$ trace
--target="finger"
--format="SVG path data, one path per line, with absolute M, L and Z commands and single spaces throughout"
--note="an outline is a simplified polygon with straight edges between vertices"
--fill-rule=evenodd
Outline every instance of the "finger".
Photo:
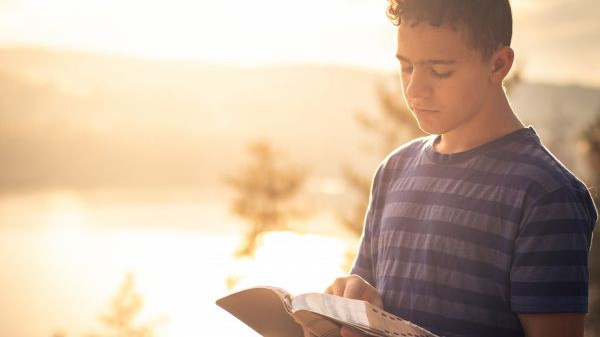
M 354 329 L 344 326 L 342 326 L 340 330 L 340 335 L 343 337 L 365 337 L 365 335 Z
M 378 292 L 374 292 L 370 299 L 369 298 L 368 302 L 379 308 L 384 308 L 383 300 L 382 300 L 381 296 Z
M 383 308 L 383 302 L 381 296 L 377 290 L 362 278 L 357 276 L 355 277 L 348 277 L 346 287 L 344 291 L 343 297 L 351 298 L 365 301 L 370 303 L 377 307 Z
M 311 333 L 307 328 L 303 326 L 303 322 L 302 322 L 295 318 L 297 317 L 293 317 L 297 324 L 299 324 L 301 327 L 302 328 L 304 337 L 317 337 L 317 336 Z
M 303 329 L 304 335 L 304 337 L 317 337 L 317 336 L 313 334 L 307 329 Z
M 368 301 L 372 295 L 368 291 L 369 285 L 361 279 L 355 278 L 348 278 L 342 296 L 347 298 L 363 300 Z
M 325 292 L 325 293 L 333 295 L 342 296 L 343 296 L 345 288 L 346 288 L 346 283 L 347 283 L 345 278 L 337 278 L 333 283 L 333 284 L 328 287 Z
M 384 307 L 382 298 L 380 294 L 377 289 L 369 285 L 364 291 L 363 296 L 364 300 L 368 302 L 377 307 L 382 308 Z

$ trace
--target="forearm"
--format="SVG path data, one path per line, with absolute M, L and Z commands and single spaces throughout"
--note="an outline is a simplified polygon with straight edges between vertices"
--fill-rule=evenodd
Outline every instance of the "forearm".
M 520 314 L 518 315 L 525 333 L 526 337 L 584 337 L 584 326 L 585 314 L 581 313 L 554 313 L 552 314 Z

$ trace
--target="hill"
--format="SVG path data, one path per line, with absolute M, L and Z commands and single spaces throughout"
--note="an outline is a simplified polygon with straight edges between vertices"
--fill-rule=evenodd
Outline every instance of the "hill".
M 287 154 L 288 160 L 311 169 L 313 174 L 324 179 L 338 175 L 341 163 L 351 163 L 364 172 L 371 172 L 379 160 L 364 154 L 363 147 L 367 139 L 353 116 L 359 111 L 375 113 L 380 109 L 377 94 L 377 86 L 386 85 L 397 91 L 392 75 L 364 70 L 308 65 L 249 68 L 181 62 L 154 61 L 71 52 L 40 50 L 0 50 L 0 162 L 0 190 L 56 188 L 141 187 L 188 186 L 210 189 L 220 186 L 220 177 L 235 170 L 243 162 L 246 143 L 258 139 L 270 140 Z M 519 86 L 512 97 L 513 104 L 524 119 L 535 126 L 549 146 L 569 165 L 584 175 L 585 167 L 575 152 L 575 139 L 600 108 L 600 90 L 575 86 L 565 87 L 526 83 Z

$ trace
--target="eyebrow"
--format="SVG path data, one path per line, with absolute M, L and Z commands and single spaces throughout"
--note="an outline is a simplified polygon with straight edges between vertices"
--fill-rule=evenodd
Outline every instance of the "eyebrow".
M 456 63 L 456 60 L 448 59 L 449 60 L 437 59 L 430 59 L 432 60 L 428 60 L 420 62 L 419 63 L 431 65 L 441 64 L 444 65 L 448 65 Z M 409 63 L 412 63 L 409 59 L 397 53 L 396 57 L 398 60 Z

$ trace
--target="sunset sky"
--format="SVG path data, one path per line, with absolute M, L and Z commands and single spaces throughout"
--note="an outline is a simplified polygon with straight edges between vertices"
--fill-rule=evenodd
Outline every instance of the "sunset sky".
M 64 48 L 114 54 L 122 54 L 147 58 L 184 59 L 204 62 L 248 65 L 282 63 L 314 63 L 358 66 L 364 68 L 393 69 L 397 66 L 393 56 L 395 30 L 385 16 L 386 1 L 358 0 L 313 0 L 293 1 L 263 0 L 230 2 L 226 1 L 188 0 L 155 1 L 127 0 L 0 0 L 0 47 L 39 47 Z M 600 23 L 597 19 L 600 3 L 594 0 L 513 0 L 515 27 L 514 46 L 518 54 L 517 62 L 528 80 L 600 86 Z
M 283 287 L 294 293 L 323 290 L 334 278 L 343 274 L 358 240 L 340 224 L 339 207 L 347 210 L 348 196 L 338 168 L 349 159 L 374 171 L 377 162 L 357 151 L 362 135 L 351 113 L 378 107 L 373 84 L 389 74 L 361 70 L 394 71 L 398 68 L 395 56 L 395 28 L 385 16 L 386 0 L 262 0 L 240 1 L 197 0 L 0 0 L 0 52 L 13 48 L 35 50 L 1 53 L 0 82 L 3 98 L 0 125 L 0 163 L 4 163 L 5 189 L 0 189 L 0 269 L 6 272 L 0 279 L 0 337 L 83 336 L 103 328 L 97 317 L 104 313 L 126 272 L 136 275 L 136 288 L 145 298 L 142 320 L 158 318 L 157 337 L 258 336 L 215 305 L 214 300 L 230 292 L 226 280 L 237 280 L 234 289 L 267 284 Z M 514 0 L 516 66 L 526 81 L 600 87 L 600 0 Z M 269 135 L 290 154 L 291 163 L 300 162 L 312 171 L 302 201 L 316 210 L 295 232 L 268 233 L 256 250 L 256 259 L 236 260 L 234 254 L 249 226 L 231 213 L 229 192 L 223 178 L 242 163 L 243 142 L 258 134 Z M 588 106 L 598 107 L 597 90 L 548 86 L 542 96 L 522 95 L 539 103 L 563 89 L 567 95 L 552 103 L 559 110 L 528 108 L 542 130 L 559 126 L 575 135 Z M 308 66 L 281 72 L 271 69 L 234 69 L 216 67 L 212 65 L 254 66 L 322 64 L 362 69 L 336 69 Z M 132 57 L 136 59 L 73 56 L 63 50 Z M 199 62 L 191 65 L 174 62 L 141 62 L 137 58 Z M 6 188 L 23 183 L 23 190 Z M 563 133 L 549 140 L 565 140 Z M 48 48 L 58 53 L 34 52 Z M 564 112 L 560 102 L 570 102 Z

